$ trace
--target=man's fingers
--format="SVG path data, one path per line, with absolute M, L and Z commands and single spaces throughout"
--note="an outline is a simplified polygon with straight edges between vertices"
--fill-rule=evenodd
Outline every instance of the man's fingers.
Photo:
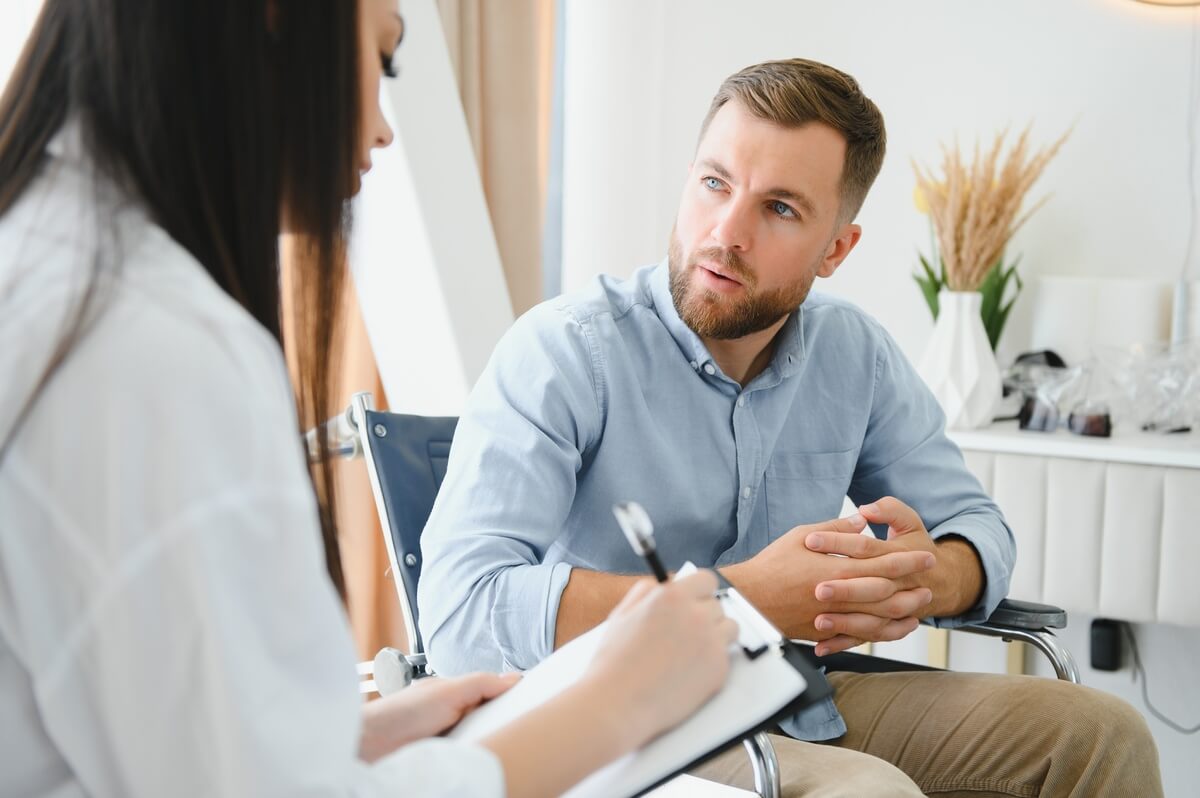
M 811 551 L 830 554 L 838 554 L 860 559 L 881 556 L 895 550 L 893 546 L 872 536 L 860 534 L 833 534 L 828 531 L 822 532 L 810 532 L 805 539 L 805 546 Z
M 899 619 L 911 616 L 920 617 L 924 614 L 923 610 L 932 600 L 933 593 L 929 588 L 919 587 L 902 590 L 895 590 L 893 594 L 880 600 L 860 602 L 835 600 L 822 602 L 827 605 L 826 613 L 850 613 L 855 612 L 864 613 L 887 619 Z M 821 583 L 825 584 L 834 584 L 840 587 L 840 583 Z
M 876 559 L 881 565 L 881 575 L 890 578 L 895 579 L 923 572 L 932 569 L 936 563 L 936 558 L 933 553 L 926 551 L 912 551 L 910 552 L 896 552 Z M 862 563 L 867 561 L 856 561 Z
M 897 592 L 887 599 L 877 604 L 872 611 L 883 616 L 895 619 L 902 619 L 908 617 L 918 617 L 923 608 L 931 603 L 933 596 L 932 590 L 925 588 L 918 588 Z
M 919 619 L 910 617 L 890 621 L 885 625 L 877 641 L 892 641 L 901 639 L 914 631 L 919 624 Z
M 924 529 L 924 523 L 914 509 L 894 497 L 887 496 L 869 504 L 863 505 L 858 508 L 859 512 L 868 522 L 876 524 L 886 524 L 894 530 L 896 534 L 902 534 L 918 529 Z
M 801 531 L 805 533 L 828 532 L 841 533 L 852 535 L 861 533 L 866 527 L 866 519 L 860 514 L 856 513 L 848 517 L 827 520 L 822 522 L 795 527 L 793 531 Z
M 865 613 L 821 613 L 814 621 L 815 628 L 823 632 L 833 632 L 834 636 L 843 635 L 866 641 L 885 641 L 898 640 L 915 630 L 918 622 L 914 616 L 900 619 L 888 619 Z
M 814 653 L 820 657 L 850 649 L 862 644 L 864 641 L 845 635 L 839 635 L 817 643 L 815 647 Z
M 894 552 L 871 558 L 859 559 L 852 558 L 839 560 L 840 576 L 844 579 L 875 576 L 894 580 L 924 572 L 934 567 L 937 559 L 933 553 L 926 551 L 894 551 Z
M 879 602 L 889 598 L 898 591 L 896 584 L 893 580 L 880 577 L 863 577 L 823 582 L 818 584 L 815 589 L 815 596 L 819 601 L 844 603 L 848 602 L 863 603 Z

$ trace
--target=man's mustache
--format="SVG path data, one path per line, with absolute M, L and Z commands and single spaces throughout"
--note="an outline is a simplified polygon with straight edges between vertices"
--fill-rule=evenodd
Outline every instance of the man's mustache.
M 732 276 L 748 288 L 753 288 L 755 281 L 753 273 L 738 254 L 734 251 L 722 248 L 708 248 L 694 253 L 689 264 L 694 267 L 701 261 L 717 263 Z

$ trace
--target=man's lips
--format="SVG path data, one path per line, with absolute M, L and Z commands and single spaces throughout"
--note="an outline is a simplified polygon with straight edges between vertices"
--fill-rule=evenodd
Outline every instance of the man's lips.
M 709 272 L 723 279 L 736 283 L 740 285 L 743 281 L 738 278 L 725 269 L 711 262 L 705 262 L 703 263 L 698 263 L 697 267 Z

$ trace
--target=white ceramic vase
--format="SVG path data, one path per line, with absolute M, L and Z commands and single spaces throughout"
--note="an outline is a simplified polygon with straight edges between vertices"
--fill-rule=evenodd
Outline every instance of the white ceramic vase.
M 989 344 L 980 314 L 982 295 L 976 291 L 965 292 L 942 290 L 939 295 L 939 311 L 932 337 L 917 369 L 946 413 L 946 428 L 951 429 L 967 429 L 983 427 L 991 423 L 995 409 L 1001 397 L 1001 378 L 994 354 Z

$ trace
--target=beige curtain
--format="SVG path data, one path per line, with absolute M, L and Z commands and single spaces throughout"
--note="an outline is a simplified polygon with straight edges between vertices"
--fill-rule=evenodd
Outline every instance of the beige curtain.
M 540 242 L 546 178 L 553 55 L 553 0 L 439 0 L 446 36 L 501 255 L 514 312 L 520 314 L 541 300 Z M 350 620 L 360 658 L 369 660 L 383 645 L 401 647 L 406 635 L 373 498 L 362 461 L 339 463 L 337 475 L 339 492 L 338 522 Z M 356 391 L 373 390 L 379 409 L 387 404 L 356 298 L 352 290 L 347 295 L 338 407 L 344 407 Z
M 541 236 L 549 142 L 549 119 L 553 56 L 554 0 L 438 0 L 444 30 L 479 168 L 515 315 L 521 314 L 541 300 Z

